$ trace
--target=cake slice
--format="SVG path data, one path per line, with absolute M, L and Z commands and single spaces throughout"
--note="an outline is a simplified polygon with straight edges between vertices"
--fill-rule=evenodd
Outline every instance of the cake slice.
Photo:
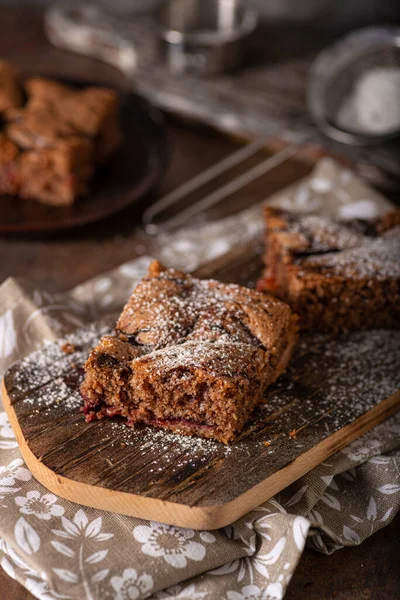
M 85 379 L 81 388 L 87 421 L 118 415 L 125 418 L 129 425 L 144 423 L 168 429 L 184 435 L 196 435 L 229 443 L 242 428 L 256 405 L 262 401 L 265 390 L 285 369 L 290 359 L 297 336 L 297 319 L 288 306 L 279 300 L 246 288 L 210 280 L 198 280 L 187 274 L 162 267 L 156 260 L 150 266 L 148 275 L 136 288 L 118 320 L 114 336 L 104 336 L 91 353 L 85 366 Z
M 43 148 L 21 151 L 16 144 L 4 135 L 0 133 L 0 194 L 18 195 L 19 197 L 39 201 L 44 204 L 52 206 L 67 206 L 73 204 L 77 197 L 85 195 L 88 190 L 88 186 L 93 170 L 93 148 L 90 140 L 83 138 L 73 137 L 61 139 L 50 148 Z
M 77 136 L 75 130 L 67 123 L 55 115 L 43 109 L 30 109 L 23 108 L 10 110 L 6 113 L 7 123 L 5 129 L 5 133 L 7 137 L 24 150 L 52 148 L 61 140 L 73 136 Z
M 40 112 L 44 111 L 49 115 L 64 123 L 64 125 L 72 128 L 76 135 L 84 135 L 93 140 L 95 148 L 95 157 L 97 162 L 104 162 L 113 154 L 121 143 L 122 137 L 120 129 L 118 112 L 119 106 L 118 94 L 112 90 L 100 87 L 74 88 L 46 79 L 36 77 L 28 80 L 25 85 L 28 97 L 27 111 Z
M 35 200 L 51 206 L 67 206 L 73 204 L 76 199 L 87 194 L 96 163 L 105 161 L 115 152 L 122 139 L 119 123 L 119 97 L 114 91 L 97 87 L 77 88 L 39 77 L 28 79 L 25 84 L 27 101 L 22 107 L 23 94 L 17 80 L 17 74 L 9 64 L 0 61 L 0 108 L 3 130 L 0 134 L 0 194 L 7 194 Z
M 77 137 L 72 137 L 60 140 L 53 147 L 22 152 L 18 164 L 20 183 L 18 192 L 21 198 L 38 200 L 44 204 L 52 206 L 69 206 L 78 198 L 87 194 L 90 180 L 93 173 L 93 147 L 90 140 Z
M 363 328 L 395 328 L 400 326 L 400 211 L 394 211 L 374 221 L 363 220 L 341 221 L 326 217 L 311 215 L 301 216 L 266 206 L 265 210 L 266 234 L 265 271 L 258 285 L 258 290 L 272 293 L 287 302 L 299 316 L 301 327 L 324 331 L 337 332 Z

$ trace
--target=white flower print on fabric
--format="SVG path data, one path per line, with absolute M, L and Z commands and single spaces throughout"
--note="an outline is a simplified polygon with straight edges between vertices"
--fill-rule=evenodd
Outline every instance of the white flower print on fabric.
M 91 522 L 89 522 L 88 518 L 83 510 L 79 508 L 72 521 L 63 516 L 61 522 L 64 530 L 52 530 L 52 533 L 59 537 L 69 539 L 85 537 L 94 539 L 96 541 L 107 541 L 115 535 L 111 533 L 101 533 L 102 517 L 98 517 Z
M 24 514 L 31 514 L 42 520 L 49 520 L 53 517 L 58 517 L 64 514 L 64 508 L 58 504 L 56 504 L 57 498 L 54 494 L 44 494 L 42 497 L 39 492 L 35 490 L 28 492 L 26 496 L 18 496 L 15 498 L 15 502 L 20 508 L 20 512 Z
M 275 583 L 270 583 L 267 587 L 263 596 L 262 595 L 262 600 L 282 600 L 284 596 L 284 591 L 283 586 L 281 582 L 273 582 Z
M 381 446 L 381 442 L 376 439 L 366 439 L 360 438 L 341 450 L 341 452 L 347 456 L 351 460 L 359 463 L 366 460 L 371 456 L 379 452 Z
M 264 600 L 265 596 L 257 585 L 249 585 L 242 588 L 241 592 L 233 591 L 227 591 L 227 600 Z
M 101 542 L 110 540 L 115 534 L 101 532 L 102 522 L 102 517 L 97 517 L 91 522 L 83 510 L 79 509 L 71 520 L 61 515 L 61 523 L 64 529 L 52 530 L 53 535 L 71 541 L 67 543 L 56 540 L 51 541 L 51 544 L 56 551 L 63 556 L 61 567 L 51 569 L 60 580 L 69 584 L 77 584 L 81 582 L 84 590 L 86 600 L 96 600 L 90 589 L 106 578 L 109 573 L 109 568 L 102 568 L 93 572 L 93 566 L 101 562 L 107 557 L 109 550 L 104 548 L 92 552 L 92 542 Z
M 400 492 L 400 485 L 398 484 L 386 484 L 386 485 L 379 487 L 377 490 L 386 495 L 389 495 L 394 494 Z
M 12 462 L 5 466 L 0 466 L 0 499 L 3 499 L 5 494 L 18 492 L 21 487 L 15 487 L 17 481 L 21 481 L 25 482 L 30 480 L 32 476 L 29 470 L 22 466 L 24 463 L 22 459 L 14 459 Z
M 137 571 L 131 567 L 123 571 L 122 577 L 115 576 L 110 579 L 111 585 L 116 593 L 113 598 L 116 600 L 134 600 L 145 597 L 150 592 L 154 585 L 152 577 L 145 573 L 138 576 Z
M 22 571 L 27 575 L 31 577 L 40 577 L 40 574 L 29 566 L 14 549 L 11 545 L 4 540 L 0 538 L 0 551 L 4 554 L 1 562 L 1 566 L 6 572 L 11 577 L 15 578 L 15 573 L 18 569 Z
M 12 309 L 8 309 L 4 314 L 0 315 L 0 357 L 7 358 L 12 355 L 15 349 L 17 344 L 17 340 L 13 316 Z
M 231 539 L 240 539 L 245 547 L 248 557 L 242 558 L 226 564 L 216 569 L 209 571 L 209 574 L 221 576 L 236 572 L 237 581 L 242 582 L 247 578 L 252 586 L 254 579 L 259 575 L 267 579 L 270 579 L 270 571 L 269 567 L 275 564 L 280 558 L 285 548 L 287 537 L 283 536 L 276 541 L 272 539 L 269 530 L 274 531 L 274 522 L 279 515 L 273 513 L 271 514 L 265 514 L 251 524 L 245 524 L 250 528 L 254 528 L 254 534 L 247 539 L 246 536 L 241 535 L 240 531 L 235 525 L 225 528 L 227 536 Z M 255 510 L 264 513 L 269 510 L 264 507 L 260 507 Z
M 175 585 L 165 590 L 159 592 L 155 594 L 154 598 L 158 600 L 166 600 L 170 599 L 173 600 L 177 599 L 182 600 L 203 600 L 208 596 L 208 592 L 202 592 L 196 591 L 195 584 L 191 584 L 184 587 L 180 585 Z
M 14 550 L 9 544 L 0 538 L 0 553 L 4 553 L 3 557 L 1 561 L 1 566 L 8 575 L 15 579 L 24 579 L 23 584 L 33 595 L 41 600 L 70 600 L 71 597 L 55 591 L 51 586 L 50 582 L 42 578 L 47 576 L 45 573 L 36 571 L 29 566 Z
M 297 515 L 293 522 L 293 535 L 296 546 L 300 553 L 303 551 L 305 545 L 308 532 L 310 526 L 310 522 L 305 518 Z
M 18 444 L 15 438 L 11 425 L 5 412 L 0 412 L 0 438 L 5 438 L 0 440 L 0 449 L 6 450 L 16 448 Z
M 45 581 L 37 581 L 28 577 L 24 582 L 24 587 L 33 594 L 36 598 L 40 598 L 40 600 L 70 600 L 70 596 L 60 594 L 53 590 L 50 586 L 49 582 Z
M 41 541 L 40 536 L 34 528 L 24 517 L 20 517 L 17 521 L 14 528 L 14 533 L 15 539 L 18 545 L 23 551 L 25 554 L 30 555 L 36 554 L 39 550 L 41 546 Z
M 150 522 L 149 526 L 145 525 L 141 525 L 134 528 L 133 533 L 134 538 L 142 544 L 142 552 L 155 558 L 162 557 L 167 563 L 176 568 L 185 568 L 187 565 L 187 560 L 201 561 L 204 557 L 206 553 L 205 546 L 192 540 L 195 535 L 194 531 L 190 529 L 185 529 L 154 522 Z

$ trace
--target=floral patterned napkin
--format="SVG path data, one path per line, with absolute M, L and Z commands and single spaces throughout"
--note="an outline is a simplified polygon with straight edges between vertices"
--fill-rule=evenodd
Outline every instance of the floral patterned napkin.
M 357 544 L 391 521 L 400 508 L 400 414 L 392 417 L 335 455 L 279 494 L 229 527 L 212 532 L 184 529 L 87 508 L 56 497 L 35 480 L 24 464 L 5 413 L 0 410 L 0 559 L 2 568 L 41 600 L 67 599 L 86 600 L 139 600 L 144 598 L 194 600 L 277 600 L 282 598 L 306 544 L 327 555 L 344 546 Z M 116 270 L 87 282 L 68 293 L 51 295 L 27 282 L 8 279 L 0 288 L 0 374 L 4 373 L 10 364 L 49 340 L 53 340 L 107 313 L 120 310 L 135 283 L 146 271 L 150 259 L 143 257 L 122 265 Z M 240 215 L 241 231 L 255 232 L 260 219 L 258 209 L 251 209 L 244 220 Z M 226 249 L 224 231 L 229 235 L 236 222 L 222 222 L 216 236 L 220 248 Z M 190 238 L 183 235 L 174 239 L 183 248 Z M 168 250 L 160 248 L 159 257 L 168 259 Z

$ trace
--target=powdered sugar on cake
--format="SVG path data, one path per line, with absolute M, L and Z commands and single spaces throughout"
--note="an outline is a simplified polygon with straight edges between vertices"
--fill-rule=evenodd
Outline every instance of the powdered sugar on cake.
M 291 222 L 288 231 L 312 237 L 312 243 L 310 251 L 317 252 L 336 248 L 341 250 L 350 248 L 362 244 L 364 240 L 363 234 L 355 231 L 342 222 L 339 222 L 329 218 L 317 215 L 308 215 L 303 217 L 299 217 Z
M 323 370 L 325 376 L 316 408 L 315 395 L 299 396 L 296 380 L 289 375 L 283 377 L 271 391 L 266 404 L 261 406 L 249 429 L 253 444 L 272 460 L 282 452 L 282 439 L 286 439 L 291 428 L 304 428 L 308 418 L 311 423 L 325 422 L 324 438 L 370 409 L 381 399 L 388 397 L 399 389 L 400 381 L 398 332 L 378 330 L 366 332 L 359 332 L 333 339 L 325 335 L 307 335 L 299 345 L 294 364 L 307 365 L 309 370 L 317 372 Z M 32 423 L 46 414 L 56 419 L 68 412 L 71 429 L 86 428 L 80 409 L 79 379 L 72 385 L 65 384 L 65 376 L 80 370 L 88 351 L 97 339 L 109 331 L 108 324 L 94 324 L 65 339 L 49 344 L 15 365 L 8 384 L 12 397 L 20 397 L 22 402 L 28 405 Z M 139 456 L 144 455 L 149 458 L 148 468 L 155 478 L 169 466 L 177 471 L 193 464 L 208 464 L 213 458 L 220 457 L 235 460 L 249 453 L 248 432 L 243 433 L 245 438 L 228 447 L 212 440 L 183 436 L 150 427 L 130 429 L 120 419 L 102 422 L 103 435 L 114 448 L 123 446 L 121 453 L 132 447 Z M 72 343 L 76 351 L 66 355 L 61 348 L 65 342 Z M 291 442 L 293 447 L 302 445 L 302 431 Z M 261 437 L 257 432 L 265 427 L 273 414 L 273 421 Z M 266 440 L 270 441 L 267 449 L 262 443 Z
M 400 279 L 400 230 L 396 235 L 392 234 L 369 242 L 360 247 L 336 253 L 329 253 L 322 256 L 316 256 L 311 258 L 307 258 L 302 261 L 303 267 L 320 267 L 324 269 L 330 269 L 334 274 L 361 279 L 365 279 L 372 278 L 380 280 L 389 278 Z

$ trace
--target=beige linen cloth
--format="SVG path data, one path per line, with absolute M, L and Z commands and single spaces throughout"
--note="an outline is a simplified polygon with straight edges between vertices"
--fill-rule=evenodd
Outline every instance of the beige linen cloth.
M 90 509 L 56 497 L 36 481 L 24 464 L 5 412 L 0 412 L 0 560 L 4 570 L 42 600 L 66 599 L 87 600 L 135 600 L 144 598 L 192 600 L 277 600 L 282 598 L 306 544 L 327 555 L 344 546 L 358 544 L 392 520 L 400 506 L 400 415 L 389 419 L 332 457 L 275 497 L 230 526 L 218 531 L 194 531 Z M 12 362 L 35 349 L 48 340 L 53 340 L 109 312 L 120 310 L 135 283 L 145 272 L 149 259 L 143 257 L 123 265 L 114 271 L 87 282 L 68 293 L 52 295 L 25 281 L 8 280 L 0 287 L 0 369 L 2 374 Z M 386 208 L 385 201 L 331 161 L 323 160 L 312 176 L 281 193 L 274 200 L 296 209 L 319 211 L 325 206 L 357 217 L 357 211 L 373 213 Z M 172 265 L 191 268 L 226 251 L 235 241 L 239 229 L 242 242 L 261 232 L 260 206 L 209 227 L 205 233 L 183 231 L 180 236 L 162 237 L 158 257 Z

